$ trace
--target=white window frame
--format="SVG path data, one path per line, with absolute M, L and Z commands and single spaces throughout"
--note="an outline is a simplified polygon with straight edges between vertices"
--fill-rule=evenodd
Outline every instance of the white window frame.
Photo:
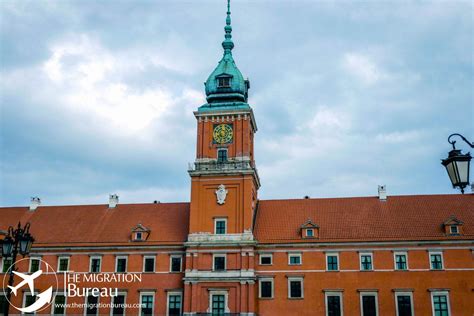
M 89 272 L 92 273 L 101 273 L 102 269 L 102 256 L 96 255 L 92 256 L 90 256 L 89 267 Z M 94 259 L 99 259 L 99 271 L 97 272 L 92 272 L 92 260 Z
M 183 256 L 181 255 L 172 255 L 170 256 L 169 265 L 169 271 L 172 273 L 181 273 L 183 270 Z M 178 271 L 172 271 L 172 259 L 174 258 L 180 258 L 180 270 Z
M 363 314 L 363 296 L 374 296 L 375 298 L 375 315 L 378 316 L 379 314 L 378 295 L 378 293 L 377 292 L 365 291 L 361 291 L 360 294 L 360 312 L 362 316 Z M 341 306 L 342 308 L 342 304 L 341 302 Z M 342 298 L 341 301 L 342 303 Z
M 41 270 L 41 257 L 35 256 L 31 256 L 29 262 L 29 267 L 28 271 L 29 273 L 33 273 L 32 270 L 32 261 L 35 260 L 39 260 L 39 270 Z
M 8 259 L 12 260 L 12 257 L 7 258 L 3 257 L 1 259 L 0 274 L 3 274 L 8 272 L 3 272 L 3 268 L 6 260 Z M 10 266 L 11 268 L 11 263 Z M 13 265 L 13 262 L 12 263 Z
M 225 230 L 224 235 L 225 233 L 226 235 L 228 231 L 227 227 L 228 229 L 228 222 L 227 218 L 214 218 L 214 234 L 216 234 L 217 236 L 217 221 L 224 221 L 225 223 Z M 219 234 L 219 235 L 223 235 L 223 234 Z
M 147 296 L 152 296 L 152 315 L 154 315 L 155 296 L 155 292 L 148 292 L 144 291 L 146 292 L 140 292 L 139 301 L 139 311 L 138 315 L 141 315 L 142 307 L 142 297 L 146 295 Z
M 144 240 L 143 239 L 143 232 L 139 231 L 137 232 L 135 232 L 135 240 L 140 241 Z
M 288 299 L 304 299 L 304 278 L 302 277 L 288 277 L 287 283 L 288 293 Z M 299 297 L 292 297 L 291 294 L 291 284 L 290 286 L 291 281 L 299 281 L 301 284 L 301 296 Z
M 51 301 L 53 302 L 51 305 L 51 315 L 67 315 L 67 295 L 66 291 L 59 291 L 54 295 L 54 299 Z M 56 298 L 58 294 L 63 295 L 65 298 L 64 305 L 64 314 L 55 314 L 54 311 L 55 306 L 56 302 Z
M 288 265 L 302 265 L 302 254 L 300 253 L 288 253 Z M 298 264 L 291 263 L 291 259 L 289 258 L 297 256 L 300 258 L 300 263 Z
M 457 235 L 455 234 L 459 234 L 459 226 L 457 225 L 450 225 L 450 229 L 448 230 L 450 230 L 450 234 Z M 456 228 L 456 232 L 453 232 L 453 228 Z
M 375 269 L 374 264 L 374 260 L 373 253 L 371 252 L 360 252 L 359 255 L 360 271 L 374 271 Z M 363 269 L 362 260 L 362 256 L 370 256 L 371 258 L 371 269 L 367 270 L 368 269 Z
M 443 253 L 442 251 L 429 251 L 429 257 L 428 255 L 429 260 L 430 270 L 436 271 L 440 271 L 445 270 L 444 258 Z M 432 265 L 431 256 L 434 255 L 440 255 L 441 259 L 441 265 L 442 265 L 441 269 L 434 269 Z
M 212 271 L 220 272 L 224 272 L 227 271 L 227 258 L 226 254 L 213 254 L 212 265 Z M 224 270 L 215 270 L 215 258 L 219 258 L 218 257 L 222 258 L 223 256 L 224 260 Z
M 65 272 L 69 271 L 70 263 L 70 256 L 58 256 L 57 267 L 57 272 Z M 63 259 L 67 259 L 67 270 L 65 271 L 61 271 L 60 268 L 60 261 Z
M 156 271 L 156 256 L 152 255 L 145 255 L 143 258 L 143 263 L 142 272 L 147 273 L 157 272 Z M 153 259 L 154 262 L 153 267 L 153 271 L 149 271 L 145 272 L 145 265 L 146 259 Z
M 414 305 L 413 296 L 413 292 L 409 292 L 398 291 L 394 292 L 395 305 L 396 309 L 396 316 L 400 315 L 399 314 L 398 307 L 398 296 L 409 296 L 410 298 L 410 299 L 411 314 L 414 316 Z
M 448 316 L 451 316 L 451 309 L 450 302 L 449 291 L 439 290 L 441 291 L 432 291 L 431 294 L 431 301 L 432 311 L 432 315 L 435 315 L 434 304 L 434 296 L 441 295 L 445 295 L 447 299 Z
M 408 253 L 407 251 L 397 251 L 393 253 L 394 265 L 394 270 L 397 271 L 407 271 L 409 270 L 409 266 Z M 406 268 L 405 270 L 399 269 L 397 269 L 397 265 L 396 258 L 397 255 L 405 255 L 406 261 Z
M 340 269 L 339 253 L 335 252 L 327 252 L 326 255 L 326 271 L 332 272 L 339 271 Z M 335 270 L 329 270 L 329 266 L 328 257 L 330 256 L 336 256 L 337 258 L 337 269 Z
M 180 315 L 183 314 L 183 293 L 180 291 L 169 291 L 171 292 L 167 292 L 166 301 L 167 301 L 166 306 L 166 316 L 169 316 L 169 298 L 172 294 L 173 296 L 177 295 L 181 297 L 181 304 L 180 311 Z
M 124 255 L 117 255 L 115 258 L 115 273 L 127 273 L 128 269 L 128 256 Z M 125 259 L 125 271 L 123 272 L 118 272 L 118 260 L 120 259 Z
M 261 299 L 274 299 L 274 279 L 272 278 L 267 277 L 265 278 L 261 278 L 258 280 L 259 284 L 258 283 L 259 287 L 258 292 L 260 300 Z M 262 297 L 261 287 L 261 283 L 263 282 L 271 282 L 271 297 Z
M 87 302 L 88 296 L 85 296 L 84 311 L 83 315 L 87 316 Z M 97 305 L 100 305 L 100 295 L 98 295 L 97 298 Z M 97 311 L 95 315 L 99 315 L 100 309 L 101 308 L 97 307 Z M 89 295 L 92 296 L 94 295 Z
M 264 254 L 260 254 L 259 257 L 259 265 L 268 266 L 273 265 L 273 254 L 266 253 Z M 261 259 L 265 257 L 269 257 L 271 262 L 269 263 L 271 264 L 263 264 Z
M 124 303 L 122 304 L 126 305 L 124 307 L 124 315 L 127 315 L 126 300 L 127 302 L 127 292 L 125 291 L 118 291 L 118 295 L 123 295 L 124 297 Z M 110 302 L 111 306 L 110 307 L 110 316 L 113 316 L 113 306 L 112 306 L 115 296 L 113 297 L 111 297 Z
M 22 308 L 28 307 L 26 305 L 26 299 L 27 295 L 31 296 L 35 296 L 40 293 L 39 292 L 35 290 L 32 294 L 29 290 L 23 292 L 22 304 Z M 29 313 L 31 314 L 37 314 L 35 310 L 34 312 Z M 21 315 L 22 315 L 26 314 L 22 312 Z M 8 302 L 7 303 L 8 305 Z
M 338 296 L 340 299 L 340 304 L 341 316 L 345 315 L 344 314 L 343 294 L 341 291 L 340 291 L 326 291 L 325 294 L 325 315 L 327 316 L 328 314 L 328 297 L 331 296 Z
M 225 309 L 225 313 L 230 313 L 230 310 L 228 304 L 228 298 L 229 294 L 228 291 L 210 291 L 209 298 L 209 306 L 207 310 L 207 312 L 212 314 L 212 306 L 213 296 L 216 295 L 224 295 L 225 298 L 224 303 Z

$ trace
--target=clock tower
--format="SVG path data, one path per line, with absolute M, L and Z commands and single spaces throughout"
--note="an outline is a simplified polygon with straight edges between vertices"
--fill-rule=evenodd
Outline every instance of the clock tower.
M 253 314 L 255 310 L 255 285 L 254 256 L 255 242 L 252 230 L 253 221 L 257 205 L 257 193 L 260 183 L 254 159 L 254 137 L 257 127 L 252 109 L 248 103 L 249 80 L 245 79 L 237 67 L 232 54 L 233 47 L 230 4 L 228 0 L 228 5 L 224 39 L 222 43 L 223 57 L 205 82 L 205 88 L 207 103 L 201 106 L 194 112 L 197 122 L 197 135 L 196 158 L 189 171 L 191 179 L 191 194 L 189 232 L 186 248 L 185 293 L 184 308 L 185 314 L 210 313 L 219 312 Z M 201 302 L 209 302 L 204 307 Z
M 194 113 L 197 120 L 197 142 L 196 159 L 193 166 L 189 171 L 192 183 L 191 197 L 190 234 L 201 233 L 215 233 L 215 218 L 226 219 L 225 234 L 241 234 L 251 232 L 252 221 L 257 201 L 257 191 L 260 185 L 254 159 L 254 137 L 257 127 L 252 109 L 247 102 L 250 85 L 249 80 L 244 78 L 237 67 L 232 55 L 233 44 L 230 12 L 228 10 L 225 29 L 225 39 L 222 44 L 224 53 L 216 68 L 210 75 L 205 83 L 205 90 L 207 98 L 207 103 L 201 106 Z

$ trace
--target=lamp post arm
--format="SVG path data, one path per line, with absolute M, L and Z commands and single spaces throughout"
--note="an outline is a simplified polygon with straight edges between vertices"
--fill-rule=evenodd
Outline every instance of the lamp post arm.
M 474 148 L 474 142 L 471 142 L 468 140 L 462 135 L 457 133 L 452 133 L 448 138 L 448 142 L 453 146 L 453 150 L 455 149 L 455 145 L 456 141 L 450 139 L 454 136 L 458 136 L 459 137 L 465 142 L 472 148 Z

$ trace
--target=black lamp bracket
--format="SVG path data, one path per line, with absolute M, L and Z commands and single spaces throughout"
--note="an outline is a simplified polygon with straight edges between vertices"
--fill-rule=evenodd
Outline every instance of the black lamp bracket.
M 457 149 L 455 147 L 456 140 L 452 140 L 450 139 L 454 136 L 458 136 L 459 137 L 465 142 L 472 148 L 474 148 L 474 142 L 471 142 L 466 139 L 463 135 L 456 133 L 452 134 L 448 137 L 448 142 L 453 146 L 453 150 Z

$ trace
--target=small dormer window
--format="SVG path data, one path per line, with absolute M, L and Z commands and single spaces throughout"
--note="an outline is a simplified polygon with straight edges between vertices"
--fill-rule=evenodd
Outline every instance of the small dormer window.
M 463 223 L 460 219 L 456 218 L 453 214 L 443 223 L 444 227 L 445 233 L 448 236 L 456 236 L 463 235 Z
M 150 233 L 150 229 L 147 228 L 140 223 L 132 229 L 131 240 L 135 242 L 146 241 L 149 236 Z
M 306 237 L 314 237 L 314 230 L 312 229 L 306 229 Z
M 218 83 L 218 87 L 221 88 L 226 88 L 230 87 L 230 82 L 231 78 L 229 77 L 221 77 L 217 78 Z
M 304 238 L 319 238 L 319 226 L 311 221 L 309 218 L 300 228 L 301 232 L 301 237 Z

